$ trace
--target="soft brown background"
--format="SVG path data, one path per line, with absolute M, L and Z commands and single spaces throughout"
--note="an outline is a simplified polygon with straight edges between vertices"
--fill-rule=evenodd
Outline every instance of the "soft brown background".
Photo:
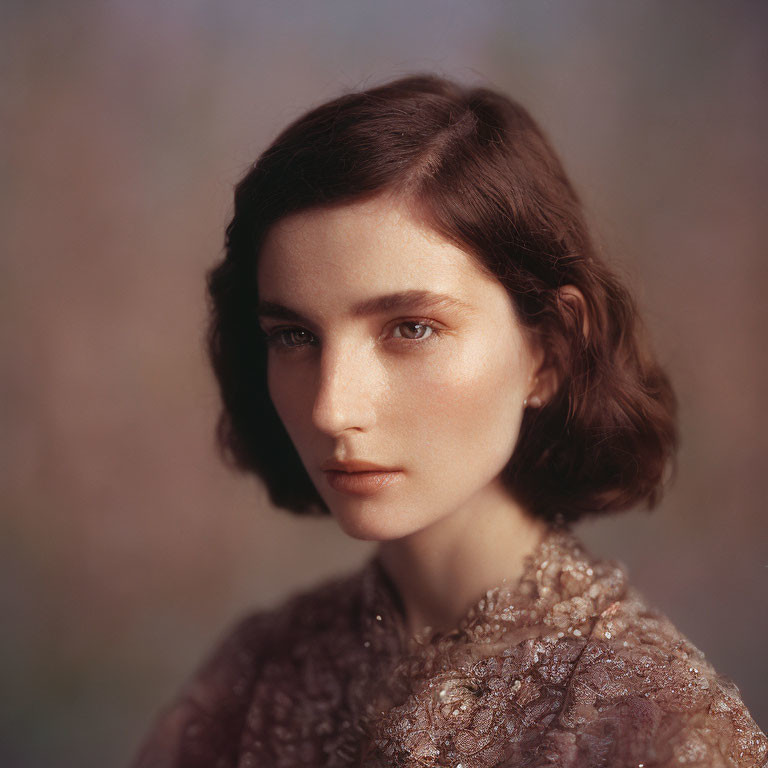
M 2 419 L 0 578 L 1 764 L 6 767 L 124 765 L 153 716 L 236 616 L 361 562 L 369 547 L 345 539 L 330 523 L 290 519 L 269 509 L 257 482 L 228 473 L 214 455 L 212 434 L 218 399 L 203 353 L 204 270 L 219 257 L 233 184 L 280 127 L 310 106 L 347 89 L 422 69 L 493 84 L 521 100 L 549 131 L 585 200 L 606 253 L 634 288 L 681 397 L 683 444 L 678 482 L 655 514 L 634 513 L 581 529 L 593 549 L 626 561 L 637 585 L 739 686 L 758 723 L 768 728 L 766 481 L 766 290 L 768 5 L 756 2 L 688 0 L 635 2 L 430 0 L 259 2 L 113 0 L 109 2 L 18 2 L 0 4 L 0 124 Z

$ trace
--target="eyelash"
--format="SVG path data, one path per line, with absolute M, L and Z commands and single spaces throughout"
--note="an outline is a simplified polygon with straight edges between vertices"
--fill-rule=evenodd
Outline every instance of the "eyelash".
M 268 347 L 273 347 L 281 352 L 290 352 L 302 349 L 312 344 L 310 343 L 287 345 L 282 343 L 281 340 L 285 334 L 295 331 L 309 332 L 298 326 L 282 326 L 274 329 L 268 332 L 263 331 L 264 336 L 264 340 Z M 424 345 L 438 338 L 442 331 L 426 318 L 412 319 L 400 320 L 395 324 L 395 328 L 406 324 L 422 326 L 430 329 L 430 334 L 425 337 L 417 339 L 407 339 L 403 337 L 395 337 L 412 345 L 419 344 Z

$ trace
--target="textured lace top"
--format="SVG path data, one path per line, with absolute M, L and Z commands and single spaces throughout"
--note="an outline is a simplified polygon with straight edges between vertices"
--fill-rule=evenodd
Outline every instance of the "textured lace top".
M 134 768 L 377 767 L 482 768 L 501 767 L 612 768 L 768 766 L 768 740 L 750 716 L 734 684 L 716 672 L 699 651 L 629 585 L 622 566 L 591 557 L 571 532 L 552 528 L 526 560 L 520 581 L 488 591 L 452 631 L 408 638 L 398 596 L 375 557 L 356 573 L 327 583 L 272 610 L 258 613 L 240 622 L 160 718 L 135 761 Z

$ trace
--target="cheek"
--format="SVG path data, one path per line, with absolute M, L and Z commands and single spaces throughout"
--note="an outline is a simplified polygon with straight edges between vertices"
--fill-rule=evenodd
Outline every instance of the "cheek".
M 302 377 L 290 374 L 284 367 L 269 365 L 267 377 L 268 391 L 275 409 L 289 435 L 299 449 L 300 446 L 301 426 L 307 419 L 302 413 L 302 403 L 309 401 L 311 409 L 311 400 L 308 399 L 310 394 L 302 384 Z
M 416 399 L 425 403 L 424 408 L 411 408 L 408 412 L 412 435 L 418 435 L 427 443 L 434 458 L 442 460 L 454 457 L 464 466 L 494 464 L 501 468 L 513 453 L 522 417 L 523 384 L 525 377 L 522 368 L 523 363 L 509 350 L 482 350 L 464 349 L 460 355 L 452 355 L 451 359 L 432 367 L 426 375 L 414 379 L 407 389 L 412 402 Z

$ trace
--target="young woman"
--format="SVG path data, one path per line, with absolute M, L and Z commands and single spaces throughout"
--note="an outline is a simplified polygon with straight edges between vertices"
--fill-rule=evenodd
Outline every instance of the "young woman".
M 491 89 L 466 87 L 435 76 L 412 76 L 336 99 L 311 111 L 284 130 L 237 186 L 225 257 L 208 278 L 213 311 L 208 344 L 224 403 L 218 436 L 227 458 L 262 478 L 275 505 L 297 513 L 330 514 L 350 537 L 380 542 L 365 567 L 240 622 L 158 722 L 136 761 L 141 768 L 291 766 L 580 766 L 763 766 L 768 758 L 768 741 L 751 718 L 734 684 L 714 671 L 699 651 L 629 585 L 621 565 L 592 558 L 569 528 L 579 518 L 657 502 L 676 448 L 675 400 L 669 382 L 643 340 L 631 298 L 594 251 L 576 195 L 550 145 L 523 107 Z

